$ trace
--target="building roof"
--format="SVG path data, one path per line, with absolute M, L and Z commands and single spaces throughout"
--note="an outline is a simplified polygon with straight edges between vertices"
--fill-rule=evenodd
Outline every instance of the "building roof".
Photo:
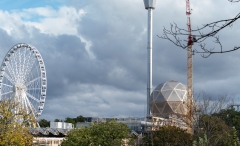
M 71 129 L 67 129 L 55 128 L 41 128 L 37 127 L 39 128 L 32 128 L 31 127 L 30 132 L 33 136 L 48 137 L 65 137 L 67 134 Z

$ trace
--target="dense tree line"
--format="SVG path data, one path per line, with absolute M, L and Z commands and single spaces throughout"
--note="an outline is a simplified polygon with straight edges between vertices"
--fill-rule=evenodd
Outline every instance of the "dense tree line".
M 150 146 L 154 145 L 161 146 L 231 146 L 239 146 L 239 140 L 236 128 L 238 124 L 237 123 L 229 122 L 228 123 L 224 121 L 224 116 L 221 116 L 224 110 L 221 110 L 220 112 L 212 114 L 213 115 L 204 114 L 199 117 L 199 125 L 194 128 L 194 133 L 192 134 L 185 130 L 175 126 L 166 125 L 166 126 L 159 127 L 159 129 L 151 132 L 149 135 L 145 135 L 141 145 L 146 146 Z M 124 140 L 130 144 L 128 145 L 133 145 L 137 143 L 134 140 L 133 135 L 130 134 L 130 129 L 128 129 L 127 125 L 120 123 L 116 123 L 116 121 L 108 121 L 99 124 L 93 123 L 90 128 L 84 127 L 78 129 L 74 129 L 70 131 L 65 140 L 62 144 L 62 146 L 70 146 L 79 145 L 86 146 L 90 145 L 95 146 L 101 145 L 106 146 L 113 146 L 111 145 L 119 146 L 123 144 Z M 225 110 L 239 114 L 240 112 L 230 109 Z M 230 121 L 234 120 L 234 118 L 227 119 Z
M 204 115 L 201 118 L 201 125 L 200 125 L 194 129 L 199 131 L 192 134 L 191 134 L 185 130 L 175 126 L 166 125 L 161 127 L 157 130 L 152 132 L 150 136 L 145 136 L 143 143 L 144 146 L 150 146 L 154 145 L 163 146 L 239 146 L 239 139 L 235 127 L 230 127 L 222 120 L 216 116 Z
M 192 145 L 197 146 L 239 146 L 239 142 L 240 134 L 239 135 L 240 127 L 240 112 L 235 110 L 236 109 L 231 108 L 233 103 L 233 98 L 226 95 L 217 95 L 219 96 L 209 94 L 202 91 L 198 96 L 194 97 L 194 103 L 191 107 L 191 113 L 187 114 L 192 114 L 193 122 L 187 123 L 189 120 L 185 121 L 188 126 L 193 126 L 192 130 L 186 129 L 181 129 L 175 126 L 171 126 L 169 125 L 163 126 L 156 130 L 145 136 L 143 143 L 143 145 L 150 146 L 155 145 L 162 146 L 160 145 L 167 146 L 188 146 Z M 183 121 L 187 117 L 183 116 Z
M 193 136 L 189 133 L 187 131 L 175 126 L 166 125 L 159 128 L 158 130 L 154 131 L 151 132 L 150 135 L 146 135 L 143 140 L 143 145 L 146 146 L 150 146 L 154 145 L 161 146 L 192 146 L 193 138 Z
M 225 146 L 239 146 L 240 130 L 240 112 L 232 108 L 230 108 L 232 103 L 232 97 L 225 95 L 214 96 L 210 94 L 202 92 L 200 95 L 194 98 L 193 110 L 194 120 L 193 133 L 175 126 L 166 125 L 166 126 L 159 127 L 159 129 L 153 131 L 149 134 L 146 135 L 145 134 L 141 145 L 152 146 L 150 145 L 167 146 L 177 145 L 182 146 Z M 98 124 L 93 122 L 90 128 L 83 127 L 79 129 L 74 129 L 70 131 L 65 140 L 62 144 L 63 146 L 72 145 L 100 145 L 109 146 L 113 145 L 120 146 L 125 138 L 125 141 L 133 143 L 133 138 L 129 130 L 125 124 L 120 124 L 115 121 L 108 121 Z M 61 122 L 61 121 L 73 123 L 87 121 L 83 116 L 79 116 L 75 118 L 70 118 L 68 117 L 63 120 L 55 119 L 56 122 Z M 46 123 L 50 121 L 48 121 L 42 120 Z
M 216 116 L 225 122 L 225 124 L 229 126 L 230 127 L 234 127 L 236 129 L 238 137 L 240 138 L 240 112 L 235 110 L 236 109 L 232 108 L 230 109 L 222 109 L 219 113 L 215 113 L 212 115 Z
M 55 118 L 54 122 L 63 122 L 72 123 L 75 127 L 76 125 L 76 123 L 79 122 L 85 122 L 86 120 L 86 118 L 81 115 L 77 116 L 76 118 L 72 118 L 68 117 L 64 119 L 66 120 L 56 119 Z M 50 121 L 49 121 L 45 119 L 40 119 L 38 122 L 40 127 L 46 128 L 44 127 L 50 127 Z
M 90 128 L 84 127 L 83 127 L 79 129 L 74 129 L 70 131 L 61 145 L 64 146 L 90 146 L 88 145 L 95 146 L 120 146 L 124 144 L 133 144 L 133 140 L 130 134 L 129 134 L 130 129 L 128 129 L 127 125 L 126 125 L 122 123 L 116 123 L 115 119 L 110 121 L 108 121 L 100 123 L 95 123 L 91 124 Z
M 240 133 L 240 112 L 232 108 L 230 108 L 232 103 L 232 97 L 228 97 L 227 95 L 222 95 L 215 97 L 213 95 L 202 92 L 200 96 L 195 97 L 195 102 L 193 109 L 194 119 L 193 134 L 186 130 L 182 129 L 175 126 L 166 125 L 161 127 L 157 130 L 150 133 L 150 135 L 146 135 L 142 144 L 148 146 L 154 145 L 163 146 L 193 146 L 191 145 L 198 146 L 240 146 L 239 140 L 240 136 L 239 131 Z

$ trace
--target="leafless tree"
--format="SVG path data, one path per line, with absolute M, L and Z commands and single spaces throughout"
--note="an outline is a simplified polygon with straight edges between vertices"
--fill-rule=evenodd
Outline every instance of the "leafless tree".
M 230 130 L 223 120 L 222 120 L 216 116 L 212 115 L 215 113 L 219 113 L 221 110 L 229 108 L 233 103 L 234 102 L 232 97 L 225 94 L 223 94 L 215 96 L 209 93 L 204 92 L 200 92 L 199 95 L 195 96 L 194 100 L 195 99 L 192 112 L 193 116 L 193 121 L 194 135 L 197 137 L 203 137 L 205 134 L 208 140 L 207 145 L 215 146 L 219 145 L 219 142 L 225 138 L 226 138 L 227 133 L 231 132 L 230 131 Z
M 219 113 L 220 111 L 220 110 L 229 108 L 234 102 L 233 97 L 229 96 L 226 94 L 217 95 L 215 98 L 212 94 L 201 91 L 198 95 L 194 97 L 195 101 L 194 102 L 194 113 L 192 114 L 196 114 L 197 113 L 203 115 L 201 114 L 206 114 L 211 115 L 215 113 Z
M 230 2 L 239 2 L 240 0 L 227 0 Z
M 208 115 L 210 116 L 214 114 L 214 113 L 218 113 L 222 110 L 224 109 L 228 109 L 234 102 L 232 97 L 224 94 L 219 95 L 215 96 L 209 93 L 203 92 L 203 91 L 194 97 L 194 101 L 191 102 L 189 101 L 185 103 L 185 109 L 186 113 L 184 118 L 186 123 L 190 126 L 190 125 L 194 124 L 193 127 L 197 127 L 195 126 L 199 124 L 199 117 L 201 117 L 203 115 Z
M 193 44 L 193 43 L 198 46 L 199 46 L 200 49 L 194 49 L 193 51 L 196 53 L 200 53 L 202 57 L 206 58 L 213 54 L 220 53 L 225 53 L 234 51 L 240 49 L 240 46 L 233 46 L 229 49 L 223 49 L 223 46 L 218 35 L 220 31 L 228 27 L 232 27 L 235 22 L 240 18 L 240 13 L 239 13 L 234 17 L 229 19 L 221 20 L 205 24 L 201 27 L 196 28 L 198 29 L 191 30 L 191 35 L 189 36 L 189 33 L 187 29 L 180 28 L 176 23 L 174 23 L 170 25 L 170 29 L 166 29 L 164 26 L 163 32 L 163 36 L 158 36 L 159 38 L 166 39 L 170 41 L 177 46 L 182 48 L 188 50 L 189 46 Z M 218 48 L 216 51 L 215 47 L 209 48 L 206 44 L 206 40 L 210 40 L 211 38 L 215 45 L 216 43 Z M 240 0 L 227 0 L 232 3 L 240 2 Z
M 229 96 L 224 94 L 220 95 L 217 95 L 216 97 L 209 93 L 203 92 L 203 91 L 194 97 L 194 101 L 192 101 L 188 100 L 184 105 L 185 108 L 184 109 L 182 119 L 188 128 L 188 132 L 192 132 L 198 128 L 199 123 L 201 123 L 202 122 L 201 117 L 204 115 L 208 115 L 210 120 L 212 118 L 211 115 L 215 114 L 213 113 L 218 113 L 223 109 L 227 109 L 234 103 L 233 98 Z

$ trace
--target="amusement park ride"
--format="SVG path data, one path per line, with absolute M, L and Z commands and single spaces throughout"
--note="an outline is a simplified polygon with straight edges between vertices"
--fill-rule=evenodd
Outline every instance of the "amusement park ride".
M 17 107 L 14 112 L 17 113 L 19 109 L 23 109 L 27 114 L 31 114 L 36 120 L 40 117 L 43 110 L 46 97 L 47 84 L 47 80 L 45 66 L 43 60 L 39 51 L 33 46 L 28 44 L 21 43 L 15 45 L 8 51 L 3 60 L 0 70 L 0 100 L 10 99 L 14 103 L 18 103 Z M 35 126 L 39 127 L 38 123 L 32 125 Z M 21 119 L 16 119 L 17 121 L 21 121 Z

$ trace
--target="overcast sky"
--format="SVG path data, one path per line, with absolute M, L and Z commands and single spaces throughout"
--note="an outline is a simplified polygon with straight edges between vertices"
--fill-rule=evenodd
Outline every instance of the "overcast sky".
M 75 117 L 82 115 L 86 117 L 90 116 L 99 117 L 115 117 L 142 116 L 146 115 L 147 71 L 147 13 L 142 0 L 43 0 L 39 1 L 25 0 L 0 0 L 0 59 L 1 61 L 9 49 L 17 43 L 26 43 L 35 46 L 40 52 L 44 60 L 46 68 L 48 85 L 46 103 L 41 117 L 48 120 L 61 119 L 65 119 L 65 117 Z M 163 27 L 170 28 L 170 23 L 176 22 L 179 26 L 187 29 L 186 5 L 184 0 L 157 0 L 156 8 L 153 12 L 153 88 L 162 83 L 171 80 L 175 80 L 181 82 L 186 85 L 186 80 L 187 51 L 177 47 L 167 40 L 160 39 L 156 36 L 163 34 Z M 234 97 L 240 97 L 240 64 L 240 50 L 231 53 L 213 55 L 206 59 L 201 57 L 199 54 L 194 55 L 194 92 L 197 93 L 204 91 L 215 95 L 220 94 L 227 94 Z M 205 0 L 191 0 L 192 13 L 191 17 L 193 29 L 199 27 L 203 24 L 222 19 L 227 19 L 236 16 L 239 12 L 240 3 L 232 4 L 226 0 Z M 228 27 L 219 34 L 222 43 L 225 50 L 231 49 L 235 46 L 239 46 L 240 22 L 235 22 L 232 27 Z M 208 42 L 209 47 L 212 47 L 214 43 Z

